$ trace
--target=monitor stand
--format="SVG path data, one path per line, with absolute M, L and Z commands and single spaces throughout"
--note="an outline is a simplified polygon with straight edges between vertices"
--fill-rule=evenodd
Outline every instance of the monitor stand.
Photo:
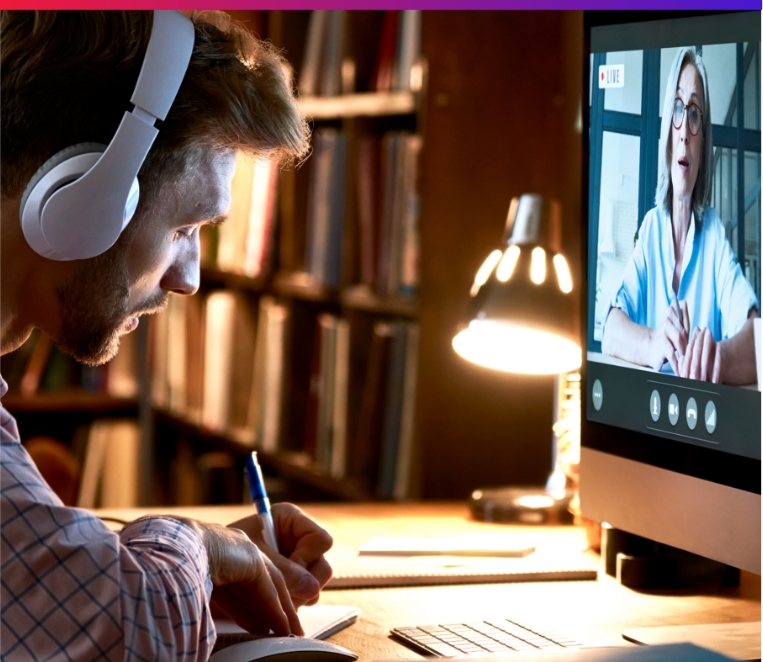
M 678 626 L 661 626 L 629 629 L 622 633 L 623 638 L 634 643 L 652 645 L 687 642 L 704 647 L 738 660 L 761 660 L 761 622 L 751 622 L 749 623 L 731 623 Z

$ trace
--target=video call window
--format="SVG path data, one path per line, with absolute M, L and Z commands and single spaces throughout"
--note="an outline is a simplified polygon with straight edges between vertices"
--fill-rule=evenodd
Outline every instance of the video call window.
M 595 53 L 591 57 L 590 114 L 589 240 L 591 257 L 588 277 L 589 297 L 588 352 L 600 353 L 604 324 L 632 256 L 645 216 L 655 207 L 662 109 L 670 71 L 679 48 L 664 48 L 655 50 Z M 720 216 L 725 236 L 758 303 L 761 299 L 760 233 L 761 198 L 760 67 L 760 42 L 694 45 L 707 71 L 712 127 L 712 185 L 709 205 Z M 610 78 L 598 80 L 606 73 Z

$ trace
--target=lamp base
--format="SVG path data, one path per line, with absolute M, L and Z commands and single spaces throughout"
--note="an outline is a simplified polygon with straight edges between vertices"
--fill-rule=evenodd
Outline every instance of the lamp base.
M 513 523 L 537 525 L 562 524 L 571 524 L 574 516 L 567 509 L 575 491 L 567 489 L 552 494 L 543 486 L 514 486 L 501 488 L 477 489 L 471 494 L 468 504 L 474 518 L 481 521 L 501 523 Z

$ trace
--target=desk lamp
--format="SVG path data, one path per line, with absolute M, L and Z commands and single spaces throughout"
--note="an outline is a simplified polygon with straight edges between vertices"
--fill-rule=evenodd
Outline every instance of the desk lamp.
M 552 472 L 544 488 L 502 488 L 491 490 L 475 490 L 471 498 L 472 511 L 479 519 L 533 523 L 568 520 L 567 505 L 572 495 L 566 488 L 566 478 L 559 465 L 558 441 L 565 435 L 579 434 L 579 419 L 576 431 L 574 413 L 563 419 L 565 406 L 575 404 L 579 402 L 579 374 L 569 374 L 581 366 L 581 351 L 573 324 L 575 301 L 571 295 L 573 284 L 567 261 L 561 252 L 561 206 L 536 194 L 526 194 L 511 201 L 501 247 L 492 251 L 477 272 L 470 294 L 468 324 L 457 333 L 452 342 L 455 351 L 464 358 L 481 366 L 512 373 L 555 375 L 555 417 L 557 421 L 553 435 Z

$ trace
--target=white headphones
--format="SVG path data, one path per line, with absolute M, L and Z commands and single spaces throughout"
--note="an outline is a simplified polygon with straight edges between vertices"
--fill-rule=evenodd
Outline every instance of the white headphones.
M 194 27 L 190 20 L 177 11 L 154 11 L 153 26 L 146 53 L 131 101 L 135 108 L 125 113 L 116 133 L 108 146 L 97 143 L 82 143 L 65 148 L 46 161 L 30 180 L 21 199 L 20 216 L 24 236 L 34 251 L 47 258 L 61 261 L 91 258 L 108 250 L 116 241 L 133 216 L 139 200 L 138 173 L 158 132 L 154 125 L 157 119 L 164 120 L 174 100 L 189 64 L 194 42 Z

